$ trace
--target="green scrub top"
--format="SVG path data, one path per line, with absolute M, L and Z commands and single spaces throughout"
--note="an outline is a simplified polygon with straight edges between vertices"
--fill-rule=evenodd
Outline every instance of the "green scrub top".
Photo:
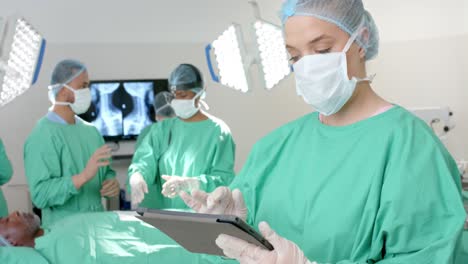
M 317 113 L 309 114 L 278 129 L 258 142 L 254 147 L 245 166 L 230 187 L 242 190 L 248 210 L 248 222 L 257 228 L 260 221 L 267 221 L 278 234 L 297 243 L 311 262 L 344 264 L 361 263 L 452 263 L 465 218 L 465 214 L 460 194 L 461 186 L 457 165 L 443 145 L 426 124 L 401 107 L 396 106 L 386 112 L 348 126 L 334 127 L 322 124 Z
M 63 124 L 52 121 L 45 117 L 40 119 L 25 143 L 24 152 L 25 171 L 33 203 L 38 207 L 42 209 L 43 225 L 47 226 L 59 219 L 77 212 L 102 211 L 103 207 L 101 200 L 100 190 L 104 181 L 115 177 L 115 172 L 108 166 L 100 168 L 96 176 L 77 190 L 72 181 L 72 177 L 82 172 L 86 166 L 89 159 L 97 149 L 104 145 L 104 140 L 95 127 L 90 124 L 80 120 L 73 125 Z
M 211 116 L 206 120 L 198 122 L 185 122 L 177 118 L 167 119 L 151 126 L 150 131 L 136 151 L 128 172 L 129 176 L 137 172 L 142 174 L 148 185 L 149 192 L 140 206 L 155 209 L 184 209 L 188 208 L 179 196 L 173 199 L 166 198 L 161 194 L 163 182 L 161 175 L 195 177 L 200 180 L 200 189 L 210 192 L 219 186 L 229 185 L 234 177 L 235 145 L 228 126 L 221 120 Z
M 156 124 L 151 124 L 153 125 L 149 125 L 144 128 L 140 133 L 140 135 L 139 135 L 135 144 L 135 149 L 139 149 L 138 148 L 141 144 L 142 143 L 144 138 L 147 136 L 150 131 L 152 126 Z
M 1 186 L 7 183 L 11 178 L 13 174 L 13 170 L 10 162 L 6 154 L 5 148 L 3 143 L 1 139 L 0 140 L 0 186 Z M 0 217 L 3 217 L 8 215 L 8 207 L 2 191 L 0 187 Z

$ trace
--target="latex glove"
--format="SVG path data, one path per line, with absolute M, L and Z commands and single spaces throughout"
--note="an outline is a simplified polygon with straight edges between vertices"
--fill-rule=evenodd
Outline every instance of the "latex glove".
M 268 240 L 273 245 L 274 250 L 270 251 L 249 243 L 243 240 L 230 236 L 222 234 L 216 240 L 216 244 L 222 249 L 224 254 L 228 257 L 236 259 L 242 264 L 318 264 L 315 262 L 310 262 L 296 244 L 280 236 L 274 232 L 266 222 L 260 222 L 259 227 L 260 231 L 266 240 Z
M 135 173 L 130 176 L 131 196 L 132 208 L 136 208 L 143 200 L 146 193 L 148 193 L 148 187 L 146 182 L 143 176 L 138 172 Z
M 120 185 L 117 179 L 113 178 L 113 179 L 106 180 L 103 182 L 101 190 L 100 189 L 101 196 L 106 197 L 115 197 L 119 195 L 120 191 Z
M 242 193 L 237 189 L 231 192 L 230 188 L 222 186 L 224 187 L 219 187 L 209 194 L 205 192 L 198 190 L 193 191 L 191 196 L 185 192 L 181 192 L 180 196 L 188 206 L 198 213 L 211 214 L 216 214 L 233 215 L 239 217 L 245 221 L 247 217 L 247 208 L 244 201 Z
M 99 169 L 99 168 L 107 166 L 110 164 L 110 159 L 112 156 L 111 152 L 111 148 L 107 145 L 103 145 L 103 146 L 97 149 L 89 159 L 85 168 L 81 173 L 81 174 L 86 181 L 86 182 L 90 180 L 96 176 Z
M 161 192 L 165 197 L 172 198 L 176 197 L 182 191 L 189 191 L 198 190 L 200 186 L 200 182 L 197 178 L 189 177 L 172 176 L 166 175 L 162 175 L 162 178 L 166 181 L 162 186 L 162 192 Z

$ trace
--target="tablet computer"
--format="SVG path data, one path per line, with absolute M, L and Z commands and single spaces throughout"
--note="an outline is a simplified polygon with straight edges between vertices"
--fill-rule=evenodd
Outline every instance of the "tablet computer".
M 259 233 L 241 219 L 235 216 L 225 215 L 220 215 L 202 214 L 186 212 L 146 209 L 139 209 L 137 218 L 155 227 L 170 237 L 187 250 L 194 253 L 200 253 L 213 255 L 224 256 L 223 252 L 215 243 L 216 238 L 221 234 L 229 235 L 243 240 L 261 247 L 267 250 L 273 250 L 273 246 Z

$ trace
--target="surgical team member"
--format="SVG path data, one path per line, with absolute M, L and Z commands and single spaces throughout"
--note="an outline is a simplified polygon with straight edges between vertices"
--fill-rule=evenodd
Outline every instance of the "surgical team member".
M 169 84 L 175 97 L 170 104 L 178 117 L 164 120 L 152 126 L 150 131 L 136 151 L 129 172 L 133 206 L 141 202 L 148 191 L 148 185 L 155 184 L 157 188 L 148 196 L 152 200 L 147 200 L 141 205 L 148 208 L 165 209 L 169 208 L 186 209 L 186 204 L 177 195 L 181 190 L 188 191 L 199 189 L 211 191 L 217 187 L 230 184 L 234 176 L 233 170 L 235 153 L 235 145 L 228 127 L 223 121 L 200 110 L 200 100 L 205 94 L 204 83 L 201 73 L 195 66 L 188 64 L 180 64 L 172 73 L 169 80 Z
M 154 105 L 153 105 L 155 113 L 155 118 L 157 122 L 161 122 L 166 119 L 175 117 L 175 113 L 171 106 L 171 102 L 174 97 L 171 93 L 166 91 L 162 91 L 157 94 L 154 98 Z M 138 137 L 135 147 L 137 149 L 145 137 L 151 129 L 152 124 L 143 129 Z
M 172 93 L 165 91 L 158 93 L 155 97 L 154 105 L 155 115 L 156 121 L 159 123 L 166 119 L 175 117 L 175 112 L 171 106 L 171 102 L 175 96 Z M 150 208 L 153 206 L 154 202 L 160 198 L 160 193 L 157 184 L 155 182 L 147 184 L 148 191 L 145 195 L 144 199 L 139 206 Z M 142 143 L 144 138 L 148 135 L 152 127 L 157 125 L 157 123 L 148 126 L 142 130 L 139 136 L 135 145 L 136 151 Z M 131 192 L 131 188 L 129 191 Z
M 398 105 L 393 105 L 376 94 L 371 87 L 371 78 L 366 70 L 366 62 L 378 54 L 379 38 L 377 28 L 371 16 L 365 9 L 361 0 L 290 0 L 285 2 L 282 10 L 285 38 L 295 73 L 297 93 L 317 111 L 283 126 L 261 140 L 255 145 L 242 171 L 229 187 L 221 187 L 209 194 L 199 191 L 181 194 L 187 204 L 198 212 L 236 215 L 257 226 L 274 247 L 274 251 L 267 251 L 241 240 L 225 235 L 219 236 L 216 242 L 227 256 L 237 259 L 242 263 L 286 263 L 290 264 L 317 263 L 361 264 L 372 263 L 454 263 L 455 252 L 465 218 L 460 192 L 461 188 L 458 168 L 452 157 L 426 124 Z
M 10 162 L 6 154 L 4 145 L 1 139 L 0 140 L 0 186 L 1 186 L 7 183 L 11 178 L 13 174 L 13 170 Z M 0 187 L 0 217 L 7 216 L 8 214 L 8 207 L 2 191 Z
M 113 197 L 119 195 L 119 184 L 115 177 L 115 172 L 109 167 L 111 155 L 111 151 L 95 127 L 76 116 L 83 113 L 89 108 L 91 100 L 88 73 L 85 66 L 80 62 L 73 60 L 64 60 L 57 64 L 52 74 L 49 90 L 49 98 L 54 105 L 46 116 L 40 119 L 26 141 L 24 148 L 25 171 L 33 203 L 38 207 L 42 209 L 43 225 L 47 226 L 59 219 L 76 212 L 103 211 L 101 197 Z

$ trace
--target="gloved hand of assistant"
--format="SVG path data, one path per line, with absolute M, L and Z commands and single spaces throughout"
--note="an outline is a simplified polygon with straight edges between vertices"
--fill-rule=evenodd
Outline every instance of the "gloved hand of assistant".
M 136 172 L 137 173 L 132 174 L 129 181 L 131 189 L 131 196 L 132 208 L 136 208 L 143 200 L 146 193 L 148 193 L 148 187 L 146 182 L 144 178 L 140 173 Z
M 198 190 L 200 186 L 200 182 L 197 178 L 176 176 L 162 175 L 162 178 L 166 181 L 162 186 L 162 191 L 161 193 L 166 197 L 170 198 L 174 198 L 179 195 L 179 193 L 183 191 L 188 192 L 190 192 L 194 190 Z
M 222 234 L 216 239 L 216 243 L 223 251 L 226 256 L 238 260 L 242 264 L 317 264 L 316 262 L 312 262 L 307 259 L 301 249 L 294 243 L 280 236 L 274 231 L 270 227 L 266 222 L 261 222 L 259 225 L 259 229 L 264 238 L 270 242 L 273 246 L 274 250 L 270 251 L 237 238 L 227 235 Z
M 217 214 L 232 215 L 237 216 L 246 221 L 247 215 L 247 208 L 245 203 L 243 197 L 242 193 L 237 189 L 231 192 L 230 188 L 222 186 L 216 189 L 211 193 L 207 193 L 200 190 L 196 190 L 190 195 L 185 192 L 181 192 L 180 196 L 188 206 L 198 213 L 213 214 Z

